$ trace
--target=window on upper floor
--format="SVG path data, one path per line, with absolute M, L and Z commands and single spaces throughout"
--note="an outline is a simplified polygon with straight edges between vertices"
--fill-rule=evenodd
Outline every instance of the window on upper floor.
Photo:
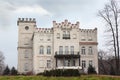
M 90 46 L 88 50 L 88 54 L 91 55 L 93 54 L 93 50 L 91 46 Z
M 48 37 L 47 41 L 51 41 L 50 37 Z
M 40 38 L 40 41 L 43 41 L 43 38 Z
M 25 30 L 29 30 L 29 27 L 27 26 L 25 26 Z
M 73 39 L 76 39 L 77 37 L 77 35 L 75 34 L 73 34 Z
M 59 54 L 63 54 L 63 46 L 59 46 Z
M 81 38 L 81 41 L 85 41 L 85 37 L 83 35 Z
M 63 39 L 70 39 L 70 31 L 63 31 Z
M 51 41 L 51 35 L 48 35 L 47 37 L 47 41 Z
M 57 39 L 60 39 L 60 33 L 57 33 Z
M 74 54 L 74 46 L 71 46 L 70 49 L 70 53 L 73 54 Z
M 84 55 L 86 54 L 86 51 L 84 45 L 81 49 L 81 54 Z
M 68 46 L 65 46 L 65 54 L 68 54 L 69 52 Z
M 90 37 L 92 36 L 88 37 L 88 41 L 92 41 L 92 37 Z
M 24 58 L 28 58 L 29 57 L 28 54 L 28 50 L 25 50 L 24 53 Z
M 40 38 L 40 42 L 43 41 L 44 37 L 43 39 L 44 35 L 40 34 L 39 37 Z
M 42 46 L 40 46 L 40 54 L 44 54 L 44 47 Z
M 47 54 L 51 54 L 51 46 L 47 46 Z
M 86 61 L 84 60 L 82 60 L 82 68 L 86 68 Z

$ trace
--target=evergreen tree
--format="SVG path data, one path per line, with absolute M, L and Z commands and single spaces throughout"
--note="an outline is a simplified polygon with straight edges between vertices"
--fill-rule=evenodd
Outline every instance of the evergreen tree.
M 115 75 L 115 72 L 111 64 L 110 69 L 110 75 Z
M 11 71 L 11 75 L 17 75 L 17 69 L 16 71 L 15 67 L 12 67 Z
M 3 75 L 9 75 L 10 74 L 10 70 L 8 66 L 7 65 L 4 71 L 3 70 Z
M 91 65 L 89 65 L 88 70 L 88 74 L 96 74 L 95 68 Z

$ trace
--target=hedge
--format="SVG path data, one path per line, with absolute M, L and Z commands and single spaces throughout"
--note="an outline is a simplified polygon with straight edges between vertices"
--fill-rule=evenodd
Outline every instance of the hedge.
M 47 76 L 80 76 L 79 70 L 77 69 L 57 69 L 53 70 L 48 70 L 50 71 L 47 70 L 42 73 L 42 75 Z

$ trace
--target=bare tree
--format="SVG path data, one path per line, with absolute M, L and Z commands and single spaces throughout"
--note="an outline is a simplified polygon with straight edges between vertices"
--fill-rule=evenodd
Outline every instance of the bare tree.
M 4 64 L 4 59 L 5 59 L 2 52 L 0 50 L 0 76 L 4 70 L 5 66 L 4 68 L 5 65 Z
M 109 46 L 113 47 L 114 52 L 113 50 L 113 52 L 115 57 L 116 71 L 115 69 L 116 74 L 120 74 L 120 71 L 119 60 L 120 62 L 119 57 L 119 33 L 120 21 L 119 23 L 120 19 L 120 10 L 119 3 L 115 0 L 110 0 L 110 2 L 109 3 L 105 5 L 104 9 L 99 11 L 99 15 L 105 22 L 107 26 L 106 25 L 107 29 L 106 27 L 107 30 L 105 30 L 109 33 L 110 33 L 111 38 L 109 38 L 109 44 L 113 44 Z
M 114 63 L 115 65 L 114 56 L 110 54 L 112 52 L 102 51 L 104 50 L 99 50 L 98 52 L 98 56 L 99 60 L 98 58 L 99 68 L 99 74 L 111 75 L 115 75 L 115 66 Z
M 99 74 L 109 74 L 108 61 L 109 56 L 108 55 L 107 51 L 99 50 L 98 53 L 98 57 L 99 69 Z

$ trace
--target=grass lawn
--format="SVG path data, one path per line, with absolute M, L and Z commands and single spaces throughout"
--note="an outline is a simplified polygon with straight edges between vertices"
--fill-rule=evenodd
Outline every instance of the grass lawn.
M 117 77 L 113 76 L 109 76 L 97 75 L 83 75 L 80 77 L 50 77 L 36 76 L 0 76 L 0 80 L 120 80 L 120 76 L 115 76 Z

